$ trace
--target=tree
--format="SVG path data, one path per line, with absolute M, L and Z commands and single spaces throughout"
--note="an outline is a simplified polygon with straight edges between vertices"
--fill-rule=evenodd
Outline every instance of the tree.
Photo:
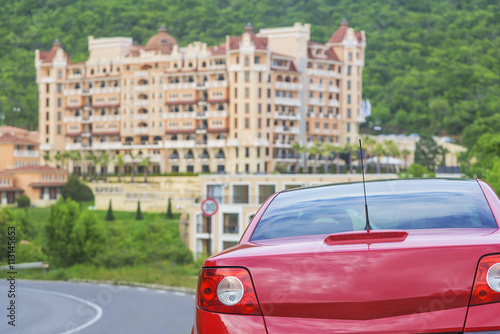
M 435 171 L 436 167 L 436 163 L 438 156 L 440 156 L 442 151 L 442 147 L 438 145 L 432 137 L 432 136 L 423 134 L 425 135 L 421 135 L 419 141 L 416 142 L 415 155 L 414 160 L 416 164 L 419 164 L 427 168 L 432 171 Z
M 119 154 L 121 155 L 117 155 L 115 159 L 115 164 L 118 168 L 118 182 L 121 182 L 122 170 L 124 165 L 126 164 L 124 158 L 123 154 Z
M 309 147 L 308 150 L 309 154 L 314 156 L 313 174 L 316 174 L 317 172 L 317 165 L 318 155 L 322 154 L 321 153 L 321 145 L 318 141 L 314 142 L 313 146 Z
M 386 172 L 387 173 L 389 173 L 389 169 L 390 165 L 389 160 L 390 157 L 396 157 L 396 159 L 399 155 L 399 150 L 396 144 L 391 140 L 385 140 L 384 143 L 384 153 L 386 157 L 387 155 Z
M 384 154 L 384 146 L 383 148 L 382 144 L 376 144 L 373 151 L 374 157 L 375 155 L 377 159 L 376 166 L 376 173 L 379 174 L 381 173 L 381 159 Z
M 89 201 L 94 200 L 94 196 L 91 189 L 87 185 L 83 184 L 79 181 L 78 177 L 74 175 L 71 175 L 62 190 L 62 195 L 65 199 L 70 198 L 74 200 L 79 202 L 84 201 Z
M 111 159 L 108 153 L 105 152 L 101 154 L 101 155 L 98 159 L 99 165 L 102 167 L 100 168 L 104 167 L 103 170 L 104 174 L 103 178 L 104 182 L 107 182 L 107 177 L 108 165 Z
M 408 159 L 411 153 L 412 152 L 405 148 L 402 150 L 401 151 L 401 156 L 403 157 L 404 161 L 404 168 L 406 171 L 408 164 L 407 166 L 408 160 Z
M 31 203 L 30 199 L 27 195 L 23 194 L 24 195 L 19 196 L 16 200 L 19 208 L 24 208 L 26 209 L 30 207 Z
M 140 202 L 139 200 L 138 203 L 136 214 L 136 220 L 143 220 L 143 216 L 141 211 Z
M 291 149 L 296 152 L 296 159 L 295 172 L 298 173 L 299 171 L 299 164 L 300 154 L 305 154 L 306 152 L 306 146 L 302 145 L 298 142 L 296 142 L 292 145 Z
M 403 178 L 412 178 L 431 177 L 435 177 L 435 173 L 430 171 L 425 167 L 421 165 L 417 164 L 414 163 L 407 168 L 405 172 L 398 174 L 398 177 Z
M 112 207 L 112 202 L 110 199 L 109 204 L 108 210 L 106 216 L 106 221 L 113 221 L 114 219 L 114 217 Z
M 133 155 L 135 154 L 131 153 L 129 155 L 131 159 L 131 183 L 134 183 L 134 178 L 136 169 L 137 159 L 139 158 L 139 154 Z
M 81 173 L 81 167 L 82 156 L 80 152 L 81 151 L 71 151 L 70 154 L 70 160 L 72 160 L 73 169 L 73 173 L 74 173 L 76 168 L 78 167 L 80 170 L 78 173 L 79 176 Z
M 147 180 L 148 170 L 151 165 L 151 162 L 149 157 L 144 157 L 139 164 L 139 165 L 143 167 L 144 179 L 144 183 L 147 183 Z
M 67 267 L 79 262 L 79 253 L 75 246 L 73 246 L 73 240 L 71 236 L 73 229 L 80 214 L 80 207 L 77 202 L 70 199 L 63 200 L 62 197 L 58 202 L 51 207 L 51 211 L 49 219 L 45 226 L 45 239 L 44 252 L 50 257 L 52 262 L 57 266 Z
M 364 135 L 362 138 L 362 145 L 364 149 L 365 152 L 364 157 L 365 159 L 373 157 L 374 149 L 377 143 L 376 140 L 372 137 L 368 135 Z M 365 173 L 367 173 L 368 169 L 368 164 L 364 163 Z
M 169 197 L 168 201 L 168 205 L 166 214 L 166 218 L 169 219 L 173 219 L 172 207 L 171 203 L 171 199 Z
M 330 155 L 335 151 L 336 148 L 337 147 L 327 142 L 325 142 L 320 148 L 320 153 L 323 157 L 323 170 L 324 174 L 325 174 L 329 173 L 329 169 L 327 165 L 327 160 Z
M 106 232 L 103 225 L 99 220 L 95 212 L 89 211 L 84 211 L 79 216 L 74 225 L 70 235 L 71 243 L 69 246 L 70 252 L 74 259 L 75 263 L 98 263 L 95 259 L 97 254 L 101 253 L 106 244 Z
M 49 165 L 48 164 L 51 160 L 51 156 L 49 151 L 46 151 L 43 156 L 43 158 L 45 165 Z
M 90 166 L 89 181 L 94 181 L 95 169 L 98 159 L 93 153 L 87 153 L 85 157 L 85 159 L 87 163 L 87 168 L 89 168 Z

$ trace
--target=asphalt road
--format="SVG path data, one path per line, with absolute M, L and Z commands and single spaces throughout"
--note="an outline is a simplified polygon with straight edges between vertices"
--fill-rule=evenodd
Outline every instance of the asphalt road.
M 8 325 L 9 318 L 7 316 L 10 299 L 8 297 L 8 282 L 3 279 L 0 283 L 0 334 L 100 334 L 149 333 L 153 334 L 178 333 L 189 333 L 193 324 L 195 301 L 194 296 L 176 292 L 171 292 L 134 287 L 98 284 L 17 280 L 16 285 L 16 327 Z

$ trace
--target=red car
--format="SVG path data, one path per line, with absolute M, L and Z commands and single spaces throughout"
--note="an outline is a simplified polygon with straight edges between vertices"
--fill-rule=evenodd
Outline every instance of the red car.
M 500 202 L 492 189 L 481 180 L 411 179 L 366 182 L 368 215 L 365 209 L 362 183 L 339 184 L 282 191 L 270 197 L 253 218 L 238 245 L 207 259 L 199 277 L 194 333 L 500 333 L 500 230 Z

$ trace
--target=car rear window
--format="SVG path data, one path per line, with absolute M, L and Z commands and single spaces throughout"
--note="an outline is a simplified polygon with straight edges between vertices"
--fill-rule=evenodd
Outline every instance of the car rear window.
M 367 199 L 371 226 L 375 229 L 400 229 L 404 230 L 417 229 L 460 228 L 498 228 L 487 202 L 478 183 L 472 180 L 402 180 L 366 182 Z M 251 238 L 252 241 L 267 239 L 345 232 L 365 229 L 365 215 L 362 183 L 353 183 L 293 190 L 280 193 L 271 203 L 260 220 Z

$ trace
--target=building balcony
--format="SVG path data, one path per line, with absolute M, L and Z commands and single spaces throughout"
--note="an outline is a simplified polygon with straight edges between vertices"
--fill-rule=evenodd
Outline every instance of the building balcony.
M 90 111 L 92 107 L 91 104 L 88 103 L 84 105 L 83 109 L 86 111 Z
M 198 126 L 196 129 L 195 133 L 199 134 L 203 134 L 207 132 L 207 127 L 205 126 Z
M 147 106 L 149 105 L 149 101 L 147 100 L 135 100 L 134 103 L 135 106 Z
M 325 87 L 323 85 L 315 84 L 309 84 L 308 88 L 310 89 L 308 90 L 317 91 L 321 91 L 321 92 L 325 90 Z
M 294 90 L 296 91 L 301 89 L 301 84 L 297 83 L 285 82 L 283 82 L 280 81 L 275 83 L 275 87 L 276 89 L 285 90 Z
M 135 114 L 134 117 L 135 120 L 149 120 L 149 114 L 145 113 L 141 113 L 143 114 Z
M 145 92 L 149 91 L 149 86 L 147 85 L 137 85 L 139 86 L 134 86 L 134 91 L 139 92 Z
M 116 93 L 120 93 L 120 87 L 101 87 L 97 88 L 94 88 L 93 91 L 94 94 L 105 94 Z
M 212 111 L 208 112 L 208 117 L 211 118 L 224 118 L 228 116 L 227 111 L 228 110 L 219 110 L 217 111 Z
M 64 117 L 63 120 L 64 123 L 81 123 L 82 121 L 82 117 L 78 116 L 79 117 Z
M 82 148 L 82 144 L 80 143 L 67 143 L 65 146 L 66 151 L 73 151 L 80 150 Z
M 339 101 L 337 100 L 329 100 L 327 104 L 330 107 L 339 107 Z
M 206 82 L 199 82 L 197 83 L 196 84 L 196 89 L 203 90 L 203 89 L 207 89 L 208 87 L 208 83 Z
M 240 146 L 239 139 L 227 139 L 227 146 L 233 146 L 237 147 Z
M 173 141 L 169 140 L 171 141 L 165 141 L 164 143 L 164 147 L 167 148 L 194 148 L 196 143 L 195 140 L 177 140 Z
M 274 132 L 277 133 L 285 133 L 298 134 L 299 132 L 299 128 L 297 127 L 281 126 L 277 126 L 274 128 Z
M 68 75 L 67 79 L 72 80 L 78 79 L 82 79 L 82 73 L 78 73 L 80 74 L 72 74 Z
M 276 97 L 275 97 L 274 100 L 275 104 L 279 105 L 292 106 L 300 106 L 300 100 L 297 98 Z
M 149 75 L 148 71 L 134 71 L 134 76 L 137 77 L 145 77 L 149 76 Z
M 339 91 L 340 91 L 338 86 L 333 85 L 329 85 L 327 90 L 329 91 L 327 92 L 335 93 L 339 93 Z
M 33 158 L 37 158 L 40 156 L 39 151 L 35 150 L 14 150 L 14 157 L 20 157 Z
M 81 134 L 82 137 L 89 137 L 91 136 L 91 132 L 88 130 L 84 130 Z
M 184 119 L 195 118 L 195 114 L 192 112 L 168 112 L 163 114 L 163 118 L 166 119 Z
M 204 119 L 208 118 L 208 112 L 197 112 L 195 118 L 198 119 Z
M 307 71 L 307 75 L 311 76 L 330 77 L 336 77 L 334 78 L 340 77 L 340 74 L 338 72 L 334 71 L 322 70 L 312 69 L 308 69 Z
M 253 146 L 269 146 L 269 141 L 266 139 L 260 138 L 256 138 L 254 141 Z
M 276 112 L 274 113 L 274 117 L 275 119 L 284 120 L 299 120 L 300 118 L 301 117 L 297 114 L 291 113 L 282 113 Z
M 123 146 L 121 142 L 97 142 L 93 143 L 93 149 L 98 150 L 118 150 L 123 148 Z
M 228 86 L 228 85 L 227 81 L 223 80 L 224 81 L 211 81 L 207 82 L 208 84 L 208 88 L 224 88 Z
M 273 158 L 279 161 L 288 162 L 296 162 L 297 158 L 295 155 L 296 154 L 276 154 L 272 156 L 274 157 Z
M 83 124 L 87 124 L 92 122 L 93 121 L 93 117 L 89 116 L 84 116 L 82 117 L 81 118 L 81 123 Z
M 277 148 L 291 148 L 293 144 L 292 142 L 287 142 L 275 141 L 273 144 L 274 147 Z
M 226 146 L 226 140 L 224 139 L 209 139 L 207 142 L 207 147 L 212 148 L 222 148 Z
M 88 96 L 93 94 L 93 89 L 81 89 L 81 94 L 84 96 Z
M 146 127 L 141 127 L 137 128 L 134 128 L 134 133 L 137 134 L 147 134 L 149 133 L 149 129 Z
M 82 95 L 82 89 L 67 89 L 63 91 L 64 96 L 81 95 Z
M 184 82 L 180 83 L 176 83 L 164 84 L 163 87 L 164 90 L 181 90 L 192 89 L 196 89 L 196 83 L 194 82 Z
M 91 121 L 101 122 L 116 121 L 120 121 L 121 118 L 120 115 L 100 115 L 98 116 L 92 116 L 90 117 Z
M 323 106 L 325 105 L 325 101 L 324 99 L 314 98 L 309 98 L 308 104 L 310 105 Z
M 220 64 L 218 65 L 212 65 L 208 68 L 211 70 L 226 70 L 226 65 L 224 64 Z

